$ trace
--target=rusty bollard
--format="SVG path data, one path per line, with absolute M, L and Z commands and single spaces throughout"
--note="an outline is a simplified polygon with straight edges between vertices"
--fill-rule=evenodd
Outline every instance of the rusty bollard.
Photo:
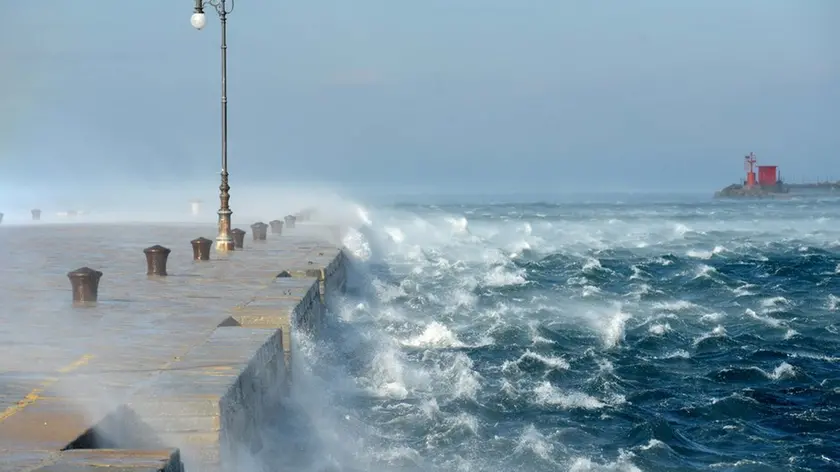
M 251 225 L 253 238 L 256 242 L 257 240 L 262 241 L 266 240 L 266 236 L 268 225 L 262 222 L 258 222 Z
M 294 215 L 289 215 L 284 218 L 286 228 L 290 229 L 294 229 L 295 228 L 296 218 Z
M 236 228 L 230 231 L 233 237 L 234 243 L 235 248 L 244 248 L 244 237 L 246 233 L 243 229 Z
M 271 229 L 272 234 L 278 234 L 278 235 L 282 234 L 283 225 L 284 225 L 283 221 L 279 220 L 273 220 L 269 222 Z
M 39 209 L 32 209 L 31 212 L 31 216 L 33 221 L 39 221 L 41 217 L 41 210 Z
M 191 241 L 191 243 L 193 250 L 193 259 L 205 261 L 210 259 L 210 252 L 212 241 L 203 237 L 200 237 L 196 239 Z
M 103 273 L 88 267 L 83 267 L 67 273 L 71 283 L 74 304 L 79 303 L 96 302 L 98 297 L 98 285 Z
M 144 250 L 147 262 L 147 275 L 154 276 L 167 276 L 166 265 L 168 257 L 171 251 L 170 249 L 159 245 L 155 245 L 145 249 Z

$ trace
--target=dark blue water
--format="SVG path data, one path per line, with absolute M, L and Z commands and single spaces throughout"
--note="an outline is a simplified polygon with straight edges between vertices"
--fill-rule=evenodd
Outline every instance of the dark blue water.
M 300 365 L 293 398 L 311 430 L 292 448 L 304 470 L 509 471 L 840 470 L 840 200 L 813 199 L 778 202 L 647 201 L 562 204 L 407 205 L 365 209 L 369 225 L 347 243 L 360 256 L 358 285 L 322 341 L 301 344 L 307 362 Z

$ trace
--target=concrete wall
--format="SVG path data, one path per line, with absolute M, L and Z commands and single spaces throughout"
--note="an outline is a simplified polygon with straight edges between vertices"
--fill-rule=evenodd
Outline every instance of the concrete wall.
M 326 312 L 326 306 L 342 292 L 346 284 L 346 258 L 342 251 L 327 247 L 317 247 L 307 255 L 306 264 L 314 267 L 304 269 L 293 267 L 283 268 L 268 286 L 257 292 L 253 298 L 237 306 L 204 343 L 195 347 L 158 377 L 152 385 L 137 392 L 128 406 L 155 434 L 157 442 L 130 446 L 180 447 L 187 472 L 213 470 L 236 471 L 264 446 L 260 442 L 260 419 L 269 417 L 275 411 L 291 380 L 291 357 L 294 353 L 295 333 L 305 330 L 316 334 Z

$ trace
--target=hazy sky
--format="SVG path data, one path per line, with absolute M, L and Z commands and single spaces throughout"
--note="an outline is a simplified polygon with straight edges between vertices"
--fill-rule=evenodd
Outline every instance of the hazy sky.
M 833 0 L 640 0 L 636 1 L 488 0 L 426 0 L 418 3 L 387 0 L 239 0 L 229 22 L 230 169 L 235 201 L 236 184 L 296 181 L 342 182 L 346 185 L 481 191 L 596 189 L 685 188 L 711 191 L 741 178 L 743 154 L 755 151 L 761 163 L 780 165 L 783 176 L 794 178 L 840 177 L 840 2 Z M 215 180 L 219 169 L 219 27 L 217 14 L 208 9 L 208 26 L 200 33 L 191 27 L 192 0 L 2 0 L 0 64 L 0 158 L 3 164 L 0 185 L 37 186 L 62 182 L 95 186 L 110 182 L 171 186 L 180 181 Z

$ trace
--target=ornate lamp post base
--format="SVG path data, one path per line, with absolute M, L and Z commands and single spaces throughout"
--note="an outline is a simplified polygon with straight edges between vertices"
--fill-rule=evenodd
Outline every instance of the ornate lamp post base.
M 216 239 L 216 250 L 219 252 L 233 251 L 235 247 L 231 232 L 232 227 L 231 222 L 231 218 L 232 212 L 229 205 L 230 194 L 229 196 L 228 173 L 224 169 L 221 174 L 220 197 L 220 208 L 218 212 L 218 235 Z
M 224 252 L 233 251 L 235 247 L 231 232 L 231 211 L 229 210 L 225 213 L 219 211 L 219 233 L 216 239 L 216 250 L 219 252 Z
M 230 235 L 219 235 L 216 240 L 216 248 L 217 252 L 225 252 L 234 251 L 234 241 Z

